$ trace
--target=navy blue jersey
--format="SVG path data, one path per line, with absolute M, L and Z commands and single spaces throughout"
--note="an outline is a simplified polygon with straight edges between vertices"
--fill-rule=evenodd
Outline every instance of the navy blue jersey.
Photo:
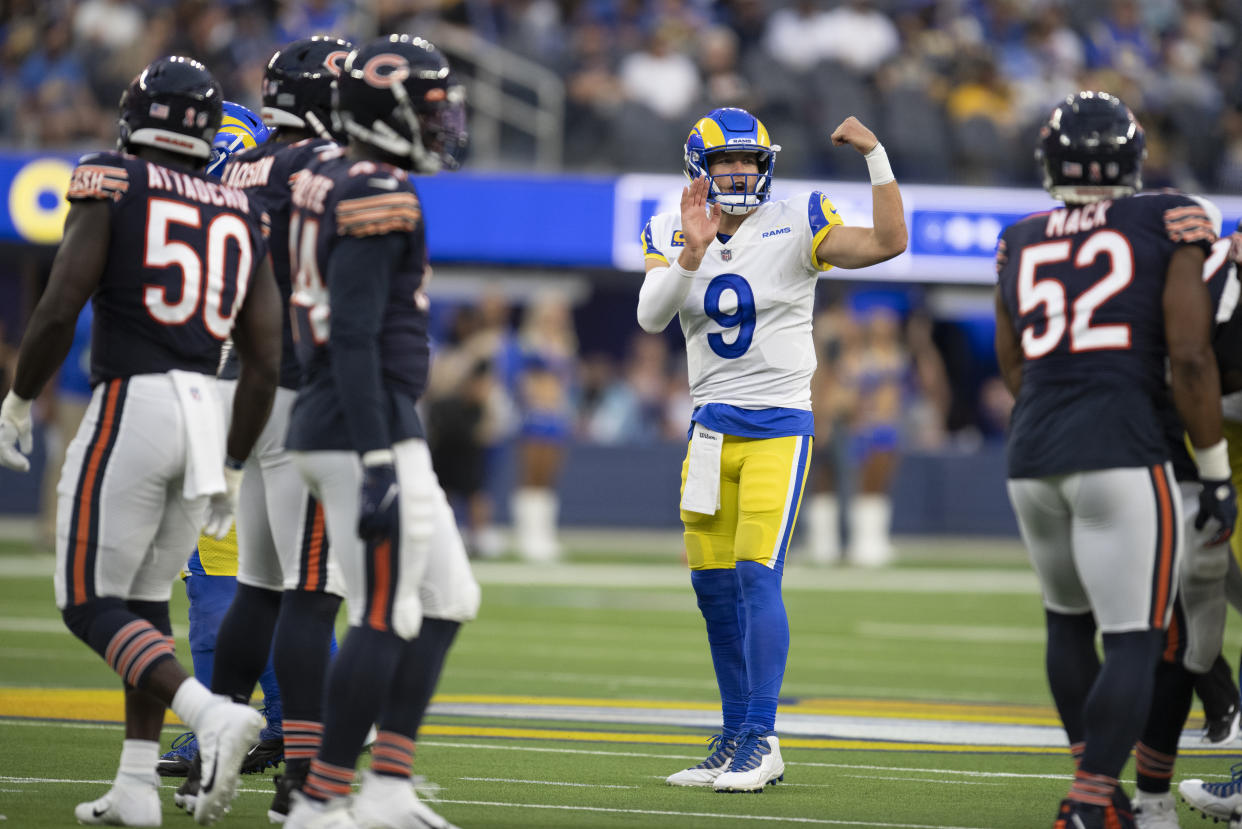
M 1213 340 L 1221 370 L 1231 364 L 1231 357 L 1221 352 L 1233 350 L 1226 337 L 1220 336 L 1227 323 L 1237 325 L 1232 321 L 1236 315 L 1239 287 L 1237 277 L 1237 268 L 1233 256 L 1242 240 L 1236 232 L 1232 237 L 1222 237 L 1215 242 L 1205 263 L 1203 276 L 1208 288 L 1217 325 Z M 1171 453 L 1175 476 L 1178 481 L 1198 481 L 1198 469 L 1187 447 L 1184 426 L 1173 402 L 1171 391 L 1165 395 L 1162 412 L 1166 437 Z M 1237 357 L 1232 357 L 1232 363 L 1237 363 Z
M 1161 193 L 1141 195 L 1064 208 L 1026 218 L 1003 231 L 997 253 L 999 290 L 1020 340 L 1023 356 L 1021 389 L 1013 412 L 1008 452 L 1010 478 L 1042 477 L 1096 469 L 1148 466 L 1168 461 L 1170 453 L 1162 416 L 1167 352 L 1164 334 L 1163 294 L 1168 263 L 1178 246 L 1193 244 L 1209 249 L 1217 234 L 1204 208 L 1185 195 Z
M 373 162 L 353 162 L 340 154 L 314 162 L 293 185 L 290 231 L 293 247 L 295 344 L 304 369 L 303 384 L 294 407 L 286 445 L 291 449 L 372 451 L 424 433 L 413 406 L 425 387 L 429 363 L 428 302 L 422 288 L 427 261 L 422 211 L 415 188 L 403 169 Z
M 111 236 L 104 270 L 93 298 L 95 319 L 91 349 L 91 385 L 111 379 L 181 369 L 213 375 L 256 266 L 266 254 L 266 216 L 242 191 L 221 185 L 200 172 L 165 167 L 116 151 L 85 155 L 73 172 L 67 195 L 70 201 L 102 200 L 111 210 Z
M 269 241 L 274 275 L 281 295 L 283 317 L 282 358 L 279 386 L 296 390 L 300 383 L 301 371 L 293 345 L 291 317 L 288 312 L 291 287 L 289 236 L 288 228 L 291 210 L 292 181 L 314 160 L 323 154 L 335 152 L 338 146 L 328 139 L 312 138 L 289 144 L 268 141 L 230 158 L 222 178 L 225 184 L 244 190 L 255 204 L 262 206 L 272 221 Z M 220 373 L 221 378 L 234 379 L 238 377 L 238 359 L 235 351 L 231 351 Z

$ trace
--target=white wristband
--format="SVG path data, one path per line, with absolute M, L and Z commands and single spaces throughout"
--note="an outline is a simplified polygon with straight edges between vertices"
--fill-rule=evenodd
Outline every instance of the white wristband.
M 1204 448 L 1195 448 L 1194 453 L 1200 479 L 1215 481 L 1231 479 L 1231 473 L 1226 439 L 1222 439 L 1212 446 Z
M 886 153 L 882 143 L 877 142 L 874 148 L 864 155 L 868 168 L 872 186 L 878 186 L 893 182 L 896 180 Z
M 15 422 L 21 422 L 29 418 L 32 401 L 23 398 L 10 389 L 0 406 L 0 415 Z
M 678 274 L 683 278 L 693 279 L 697 273 L 697 269 L 694 271 L 690 271 L 684 268 L 680 263 L 679 259 L 675 259 L 670 266 L 670 270 Z
M 363 454 L 361 459 L 364 467 L 368 467 L 384 465 L 392 465 L 394 462 L 394 454 L 392 450 L 388 449 L 372 450 Z

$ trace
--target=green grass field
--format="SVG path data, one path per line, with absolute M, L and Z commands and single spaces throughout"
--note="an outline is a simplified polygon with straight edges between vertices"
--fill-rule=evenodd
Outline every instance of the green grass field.
M 785 580 L 792 641 L 780 726 L 786 781 L 755 797 L 669 788 L 663 776 L 703 758 L 717 699 L 703 629 L 686 576 L 675 557 L 626 557 L 619 537 L 612 552 L 576 555 L 569 564 L 538 568 L 503 562 L 477 566 L 485 597 L 480 618 L 462 630 L 420 738 L 415 770 L 441 786 L 436 808 L 461 827 L 653 827 L 788 826 L 1013 828 L 1049 826 L 1072 771 L 1044 681 L 1042 613 L 1033 576 L 1012 542 L 978 554 L 979 545 L 928 544 L 886 573 L 789 567 Z M 51 558 L 10 542 L 0 550 L 0 827 L 12 828 L 73 826 L 72 805 L 101 795 L 113 776 L 121 737 L 119 682 L 99 658 L 65 632 L 52 603 Z M 225 826 L 263 826 L 272 789 L 270 773 L 246 777 Z M 1184 750 L 1175 777 L 1224 779 L 1238 745 L 1225 751 Z M 193 821 L 174 810 L 168 781 L 163 825 L 191 827 Z M 174 587 L 173 620 L 186 618 L 183 590 Z M 1225 654 L 1236 656 L 1242 637 L 1231 623 Z M 164 731 L 165 747 L 183 728 L 172 723 Z M 1200 825 L 1198 816 L 1184 810 L 1183 825 Z M 182 624 L 177 649 L 188 660 Z

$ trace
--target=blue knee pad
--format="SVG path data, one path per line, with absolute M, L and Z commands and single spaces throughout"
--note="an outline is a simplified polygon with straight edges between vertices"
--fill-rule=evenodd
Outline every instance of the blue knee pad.
M 186 591 L 189 602 L 189 640 L 195 676 L 203 684 L 210 688 L 214 655 L 219 627 L 232 601 L 237 588 L 237 577 L 194 574 L 186 578 Z

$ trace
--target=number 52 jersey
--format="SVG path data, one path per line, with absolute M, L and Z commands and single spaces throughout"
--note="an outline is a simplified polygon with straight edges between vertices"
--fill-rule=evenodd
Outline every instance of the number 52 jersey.
M 817 274 L 832 267 L 818 260 L 814 251 L 834 226 L 844 224 L 828 198 L 817 191 L 788 199 L 765 202 L 749 215 L 735 234 L 722 242 L 719 236 L 711 242 L 679 315 L 686 346 L 690 389 L 694 407 L 718 402 L 746 409 L 783 408 L 810 410 L 810 379 L 816 365 L 811 323 Z M 653 216 L 641 235 L 644 256 L 675 262 L 685 244 L 679 211 Z
M 1008 453 L 1009 478 L 1037 478 L 1089 470 L 1149 466 L 1169 460 L 1169 449 L 1162 430 L 1160 407 L 1166 388 L 1167 347 L 1164 332 L 1163 296 L 1168 263 L 1180 246 L 1197 245 L 1209 253 L 1217 231 L 1203 206 L 1186 195 L 1157 192 L 1063 208 L 1028 217 L 1004 230 L 997 248 L 998 290 L 1019 338 L 1023 356 L 1021 389 L 1012 415 Z

